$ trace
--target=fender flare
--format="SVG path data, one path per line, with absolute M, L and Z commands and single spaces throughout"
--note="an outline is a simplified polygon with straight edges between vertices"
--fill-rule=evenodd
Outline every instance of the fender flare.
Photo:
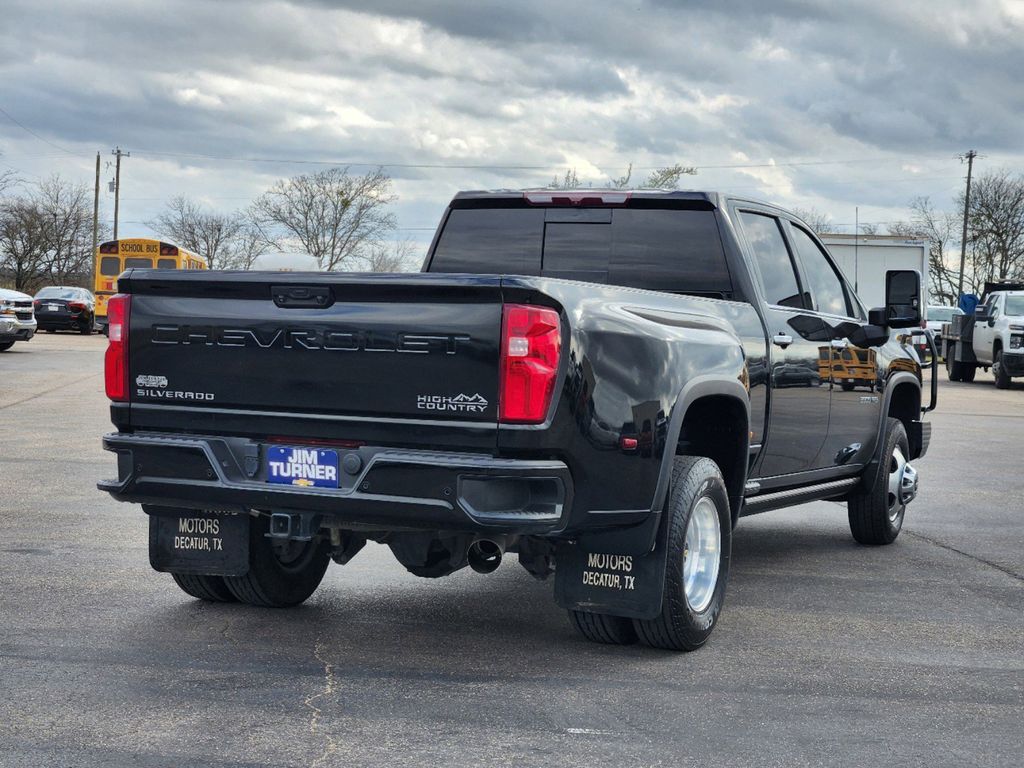
M 679 393 L 672 409 L 659 476 L 652 505 L 652 513 L 660 516 L 669 488 L 675 451 L 686 414 L 693 403 L 700 398 L 710 396 L 723 396 L 736 400 L 742 405 L 748 426 L 744 433 L 743 457 L 749 456 L 749 434 L 750 412 L 749 393 L 746 387 L 737 379 L 725 379 L 712 375 L 696 376 L 685 384 Z M 730 510 L 734 525 L 738 515 L 738 503 L 735 509 Z M 740 485 L 741 489 L 745 483 L 748 467 L 745 463 L 743 468 L 744 476 Z
M 891 375 L 886 382 L 876 435 L 876 444 L 872 453 L 872 458 L 865 467 L 861 475 L 862 479 L 874 477 L 881 459 L 881 454 L 885 447 L 885 429 L 893 394 L 898 386 L 904 383 L 912 384 L 917 390 L 920 397 L 922 390 L 922 383 L 913 373 L 902 371 Z

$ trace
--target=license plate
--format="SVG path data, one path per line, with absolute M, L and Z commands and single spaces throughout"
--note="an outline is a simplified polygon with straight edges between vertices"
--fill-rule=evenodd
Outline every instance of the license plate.
M 267 482 L 303 487 L 318 487 L 337 488 L 339 484 L 339 462 L 337 450 L 304 447 L 270 446 L 267 451 Z
M 52 312 L 56 312 L 60 310 L 60 305 L 50 304 L 47 307 L 48 311 Z
M 244 514 L 211 514 L 195 511 L 182 514 L 165 514 L 161 512 L 150 515 L 150 563 L 155 570 L 191 574 L 242 576 L 249 570 L 249 516 Z

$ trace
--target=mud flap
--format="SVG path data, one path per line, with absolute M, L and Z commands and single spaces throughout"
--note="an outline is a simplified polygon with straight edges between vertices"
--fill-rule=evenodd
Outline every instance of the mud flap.
M 243 576 L 249 571 L 249 515 L 241 513 L 214 513 L 172 508 L 154 507 L 146 505 L 145 510 L 149 516 L 149 553 L 151 566 L 157 571 L 196 575 Z
M 668 516 L 663 514 L 654 549 L 643 555 L 614 554 L 589 552 L 577 542 L 560 545 L 556 553 L 555 600 L 562 608 L 641 619 L 653 619 L 661 613 L 667 558 L 665 526 Z

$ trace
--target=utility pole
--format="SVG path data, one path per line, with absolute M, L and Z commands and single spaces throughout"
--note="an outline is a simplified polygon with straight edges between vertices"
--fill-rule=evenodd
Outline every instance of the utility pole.
M 124 152 L 118 147 L 110 152 L 116 156 L 114 193 L 115 197 L 114 210 L 113 239 L 118 239 L 119 194 L 120 188 L 120 174 L 121 160 L 122 156 L 130 157 L 130 152 Z
M 859 210 L 859 206 L 855 206 L 855 235 L 854 239 L 855 261 L 855 293 L 859 291 Z
M 962 234 L 959 279 L 957 297 L 957 302 L 963 294 L 964 278 L 966 256 L 966 250 L 968 230 L 968 220 L 970 200 L 973 160 L 977 157 L 977 152 L 972 149 L 960 157 L 962 163 L 966 158 L 968 164 Z
M 97 151 L 96 160 L 94 195 L 93 225 L 92 240 L 92 252 L 95 257 L 98 244 L 98 213 L 101 157 L 99 151 Z M 95 273 L 93 277 L 95 281 Z

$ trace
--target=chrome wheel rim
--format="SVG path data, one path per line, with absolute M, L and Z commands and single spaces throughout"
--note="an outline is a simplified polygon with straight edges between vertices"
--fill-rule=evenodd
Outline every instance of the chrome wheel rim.
M 888 515 L 890 522 L 895 522 L 907 504 L 916 497 L 918 484 L 917 473 L 906 459 L 900 447 L 896 447 L 893 451 L 890 461 L 887 489 L 887 501 Z
M 701 497 L 693 509 L 686 530 L 683 563 L 683 577 L 685 597 L 690 608 L 697 613 L 704 611 L 711 602 L 717 583 L 721 559 L 721 535 L 717 507 L 709 497 Z

